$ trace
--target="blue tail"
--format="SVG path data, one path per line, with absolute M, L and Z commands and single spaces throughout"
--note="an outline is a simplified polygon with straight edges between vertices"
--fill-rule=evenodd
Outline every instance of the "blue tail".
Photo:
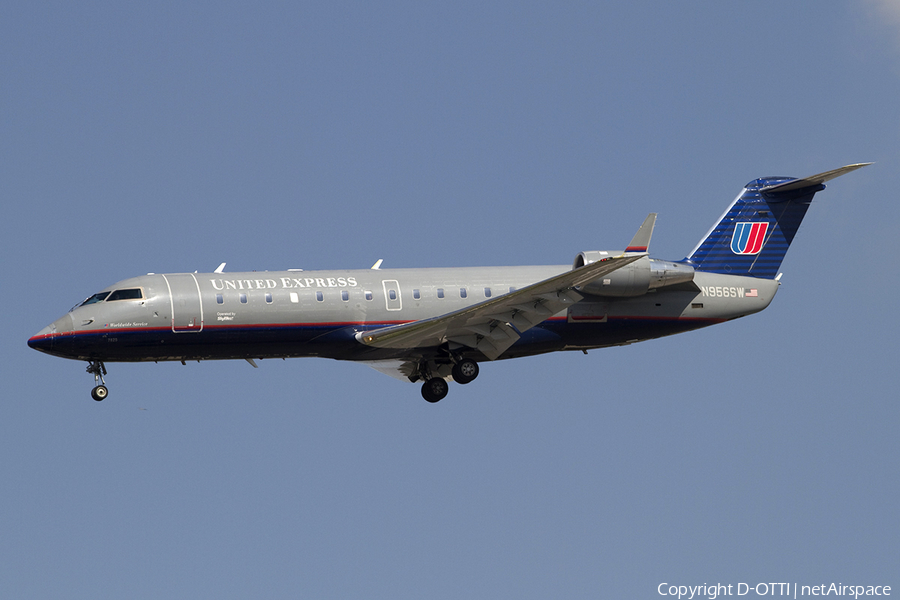
M 781 177 L 767 177 L 749 182 L 718 222 L 684 261 L 701 271 L 774 279 L 815 193 L 825 189 L 824 182 L 871 163 L 860 163 L 801 179 Z

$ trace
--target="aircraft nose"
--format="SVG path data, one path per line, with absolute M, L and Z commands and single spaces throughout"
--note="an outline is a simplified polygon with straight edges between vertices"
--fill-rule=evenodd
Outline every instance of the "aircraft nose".
M 74 329 L 71 314 L 66 314 L 38 332 L 27 341 L 30 348 L 49 353 L 52 349 L 55 338 L 63 334 L 72 332 Z

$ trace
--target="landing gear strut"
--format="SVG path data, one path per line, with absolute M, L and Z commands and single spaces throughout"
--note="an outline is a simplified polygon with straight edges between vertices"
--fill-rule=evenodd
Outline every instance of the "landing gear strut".
M 104 381 L 103 376 L 107 374 L 107 371 L 102 361 L 90 361 L 86 371 L 94 376 L 96 386 L 91 390 L 91 397 L 96 401 L 101 401 L 107 397 L 109 393 Z

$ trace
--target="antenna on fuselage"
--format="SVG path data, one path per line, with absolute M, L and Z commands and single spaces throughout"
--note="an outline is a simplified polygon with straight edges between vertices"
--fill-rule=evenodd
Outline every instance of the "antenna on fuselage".
M 214 270 L 214 273 L 219 273 L 219 274 L 224 272 L 224 269 L 227 263 L 223 262 Z
M 383 261 L 383 259 L 378 259 L 375 264 L 371 267 L 371 270 L 379 270 Z

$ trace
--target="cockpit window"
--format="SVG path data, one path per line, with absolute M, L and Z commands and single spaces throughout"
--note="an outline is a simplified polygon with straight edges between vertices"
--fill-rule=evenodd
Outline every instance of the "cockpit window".
M 133 289 L 125 289 L 113 291 L 106 300 L 107 302 L 119 300 L 126 300 L 143 299 L 141 288 L 135 288 Z
M 100 292 L 90 297 L 80 304 L 79 306 L 84 306 L 102 301 L 110 294 L 109 290 L 104 292 Z

